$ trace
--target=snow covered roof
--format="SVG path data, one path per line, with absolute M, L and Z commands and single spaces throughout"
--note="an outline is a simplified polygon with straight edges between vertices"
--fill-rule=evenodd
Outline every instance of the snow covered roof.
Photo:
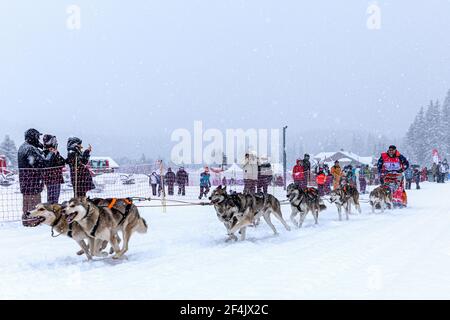
M 103 161 L 107 160 L 109 163 L 109 167 L 112 168 L 118 168 L 120 167 L 117 162 L 114 161 L 111 157 L 97 156 L 91 156 L 90 159 L 92 161 Z
M 373 161 L 373 157 L 369 156 L 370 157 L 363 157 L 351 152 L 347 151 L 337 151 L 335 152 L 323 152 L 319 153 L 313 157 L 314 160 L 322 162 L 334 162 L 335 160 L 355 162 L 362 164 L 368 165 L 372 165 Z

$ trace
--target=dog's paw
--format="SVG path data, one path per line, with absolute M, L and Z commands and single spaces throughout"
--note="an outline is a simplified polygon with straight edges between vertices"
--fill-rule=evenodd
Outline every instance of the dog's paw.
M 79 250 L 79 251 L 75 253 L 79 256 L 80 256 L 84 254 L 84 250 Z

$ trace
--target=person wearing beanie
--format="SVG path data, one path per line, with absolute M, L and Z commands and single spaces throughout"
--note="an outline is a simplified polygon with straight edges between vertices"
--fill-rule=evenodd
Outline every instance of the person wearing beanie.
M 26 219 L 27 214 L 30 210 L 34 209 L 37 204 L 41 203 L 41 194 L 44 186 L 42 176 L 42 171 L 46 166 L 51 156 L 50 152 L 47 158 L 43 152 L 43 146 L 40 141 L 41 133 L 37 130 L 32 128 L 27 130 L 25 133 L 25 142 L 19 147 L 18 154 L 19 181 L 20 191 L 23 196 L 23 206 L 22 204 L 23 213 L 22 220 Z
M 47 189 L 47 202 L 53 204 L 58 204 L 61 188 L 61 186 L 64 182 L 63 173 L 63 169 L 65 165 L 65 159 L 61 155 L 58 150 L 58 143 L 56 137 L 49 134 L 43 135 L 43 152 L 46 157 L 49 157 L 49 161 L 46 163 L 46 167 L 43 171 L 43 180 L 45 185 Z
M 72 137 L 68 139 L 67 146 L 67 150 L 68 152 L 66 162 L 69 166 L 70 170 L 71 180 L 74 190 L 75 197 L 84 197 L 88 191 L 95 189 L 91 173 L 88 167 L 90 156 L 92 149 L 91 144 L 87 149 L 83 151 L 82 140 L 76 137 Z
M 199 199 L 202 199 L 203 195 L 206 199 L 211 187 L 209 168 L 207 167 L 206 166 L 204 172 L 201 173 L 200 178 L 200 192 Z

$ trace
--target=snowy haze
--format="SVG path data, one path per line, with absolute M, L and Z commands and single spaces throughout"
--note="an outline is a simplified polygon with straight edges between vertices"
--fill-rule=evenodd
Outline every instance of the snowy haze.
M 205 128 L 278 128 L 289 125 L 289 139 L 296 140 L 301 132 L 315 130 L 363 130 L 398 137 L 403 135 L 419 108 L 431 99 L 443 99 L 450 86 L 450 41 L 448 35 L 450 28 L 450 1 L 377 1 L 381 11 L 381 30 L 369 30 L 367 25 L 369 1 L 272 1 L 264 0 L 242 1 L 209 0 L 169 1 L 43 1 L 35 2 L 17 0 L 0 2 L 0 102 L 2 113 L 0 135 L 9 134 L 20 144 L 25 129 L 35 127 L 46 133 L 57 134 L 62 146 L 69 135 L 77 135 L 93 145 L 96 154 L 137 157 L 143 153 L 152 156 L 169 156 L 171 131 L 178 128 L 193 129 L 194 120 L 203 120 Z M 81 30 L 71 30 L 66 27 L 67 5 L 77 4 L 81 10 Z

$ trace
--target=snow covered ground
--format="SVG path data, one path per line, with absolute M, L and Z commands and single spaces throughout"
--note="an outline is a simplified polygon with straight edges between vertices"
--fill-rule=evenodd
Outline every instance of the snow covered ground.
M 225 243 L 225 229 L 217 219 L 213 207 L 192 207 L 170 208 L 164 214 L 160 208 L 146 208 L 141 210 L 149 225 L 149 233 L 144 235 L 136 234 L 132 237 L 127 259 L 119 261 L 106 259 L 89 262 L 74 253 L 79 249 L 74 241 L 65 237 L 51 238 L 49 227 L 25 228 L 16 223 L 0 223 L 0 299 L 63 299 L 67 298 L 92 299 L 362 299 L 375 299 L 450 298 L 450 188 L 450 184 L 437 184 L 425 183 L 419 191 L 409 191 L 409 207 L 403 210 L 387 211 L 383 214 L 370 214 L 369 204 L 363 203 L 363 215 L 353 214 L 348 221 L 338 222 L 336 209 L 331 206 L 321 214 L 318 226 L 314 226 L 312 218 L 308 217 L 305 227 L 288 232 L 273 218 L 274 223 L 280 234 L 274 237 L 263 220 L 258 228 L 249 228 L 246 242 Z M 289 206 L 283 206 L 284 218 L 289 219 Z

